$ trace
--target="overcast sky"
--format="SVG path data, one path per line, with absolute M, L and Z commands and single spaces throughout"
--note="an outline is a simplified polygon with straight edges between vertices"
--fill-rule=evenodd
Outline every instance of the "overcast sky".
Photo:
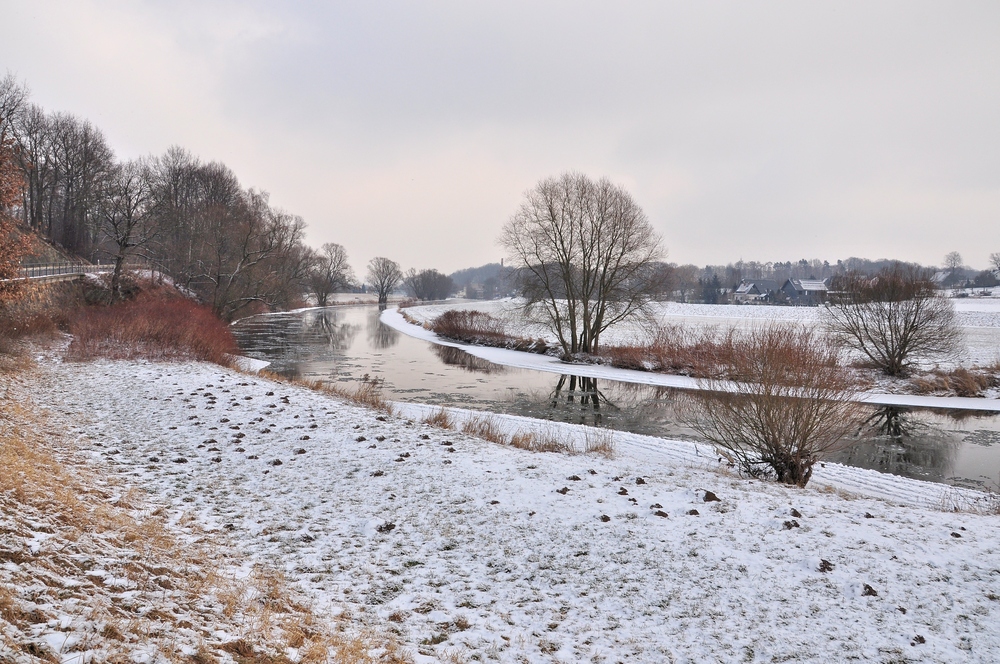
M 28 83 L 35 103 L 92 120 L 122 158 L 161 153 L 174 144 L 231 167 L 245 185 L 268 190 L 275 204 L 306 219 L 309 243 L 341 242 L 358 271 L 376 254 L 412 267 L 450 271 L 500 259 L 495 237 L 522 197 L 539 179 L 569 170 L 610 178 L 628 188 L 663 236 L 670 260 L 680 263 L 891 257 L 939 265 L 948 251 L 958 250 L 969 265 L 984 269 L 989 252 L 1000 251 L 1000 2 L 979 2 L 581 2 L 205 2 L 0 0 L 4 21 L 0 65 Z

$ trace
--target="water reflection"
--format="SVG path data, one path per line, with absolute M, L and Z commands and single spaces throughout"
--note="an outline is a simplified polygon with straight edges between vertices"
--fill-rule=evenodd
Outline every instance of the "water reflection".
M 659 437 L 696 439 L 698 435 L 684 424 L 684 391 L 569 375 L 558 375 L 495 365 L 456 348 L 438 346 L 400 333 L 380 322 L 375 305 L 338 307 L 246 319 L 232 326 L 238 342 L 248 355 L 273 362 L 270 369 L 285 376 L 332 381 L 356 381 L 366 374 L 385 379 L 384 394 L 389 399 L 508 413 L 541 419 L 601 426 Z M 874 408 L 857 434 L 855 445 L 839 453 L 831 460 L 911 477 L 979 486 L 1000 484 L 1000 418 L 993 414 L 948 413 L 894 408 Z
M 433 351 L 444 364 L 459 367 L 470 372 L 490 375 L 506 373 L 507 368 L 470 354 L 457 347 L 433 345 Z
M 927 420 L 911 409 L 889 406 L 874 408 L 863 424 L 853 445 L 831 457 L 832 460 L 851 465 L 916 478 L 942 481 L 950 478 L 958 456 L 961 440 L 954 432 L 931 426 Z
M 349 350 L 360 331 L 360 325 L 348 323 L 344 319 L 343 312 L 332 308 L 326 308 L 309 311 L 303 318 L 303 326 L 305 334 L 312 334 L 316 337 L 323 340 L 328 350 L 333 351 L 344 351 Z
M 390 348 L 394 346 L 398 343 L 400 334 L 398 331 L 382 323 L 380 319 L 380 313 L 384 306 L 369 312 L 366 321 L 366 334 L 369 345 L 376 349 L 382 350 Z

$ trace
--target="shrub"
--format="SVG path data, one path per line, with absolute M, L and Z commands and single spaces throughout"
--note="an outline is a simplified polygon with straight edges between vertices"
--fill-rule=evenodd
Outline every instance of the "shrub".
M 689 394 L 686 418 L 688 425 L 718 447 L 720 453 L 747 475 L 758 477 L 774 476 L 779 482 L 803 487 L 809 481 L 814 463 L 825 454 L 841 449 L 851 443 L 845 437 L 860 424 L 861 407 L 852 401 L 854 385 L 850 376 L 839 364 L 837 354 L 823 337 L 808 329 L 767 327 L 730 335 L 720 377 L 699 380 L 702 389 Z
M 502 320 L 484 312 L 461 310 L 449 310 L 437 317 L 431 324 L 429 329 L 439 335 L 453 340 L 480 345 L 504 348 L 528 352 L 545 353 L 550 346 L 542 339 L 537 340 L 509 335 Z
M 99 357 L 114 359 L 197 360 L 228 364 L 227 356 L 237 353 L 238 347 L 227 325 L 216 316 L 211 309 L 186 299 L 141 295 L 137 299 L 112 306 L 82 307 L 76 311 L 69 322 L 69 330 L 74 338 L 67 352 L 68 359 L 87 360 Z
M 729 355 L 733 349 L 732 339 L 735 331 L 731 329 L 720 331 L 714 327 L 697 331 L 678 325 L 667 325 L 659 328 L 650 343 L 643 346 L 635 345 L 606 347 L 600 352 L 599 359 L 615 367 L 676 374 L 705 378 L 716 376 L 730 360 Z

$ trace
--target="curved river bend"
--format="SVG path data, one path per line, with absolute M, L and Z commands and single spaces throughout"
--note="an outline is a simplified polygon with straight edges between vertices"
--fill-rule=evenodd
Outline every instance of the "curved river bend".
M 694 434 L 679 421 L 678 408 L 682 394 L 677 390 L 504 367 L 475 357 L 459 349 L 446 347 L 409 337 L 380 322 L 376 305 L 343 306 L 250 317 L 233 324 L 234 335 L 246 355 L 271 362 L 269 369 L 287 377 L 332 382 L 357 382 L 365 376 L 383 379 L 385 396 L 391 400 L 476 409 L 606 427 L 661 437 L 695 439 Z M 857 443 L 830 460 L 900 475 L 970 487 L 997 490 L 1000 483 L 1000 418 L 997 414 L 873 407 L 868 423 L 858 432 Z

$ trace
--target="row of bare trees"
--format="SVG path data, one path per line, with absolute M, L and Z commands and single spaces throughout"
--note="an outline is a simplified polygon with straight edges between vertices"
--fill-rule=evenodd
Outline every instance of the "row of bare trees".
M 162 272 L 212 306 L 219 315 L 228 319 L 255 309 L 294 305 L 307 292 L 313 292 L 320 304 L 327 304 L 330 294 L 355 282 L 343 246 L 330 243 L 316 250 L 304 245 L 304 220 L 269 204 L 267 192 L 245 188 L 229 168 L 218 162 L 204 163 L 182 148 L 173 147 L 161 156 L 119 161 L 100 130 L 87 121 L 64 113 L 51 113 L 30 102 L 27 88 L 10 75 L 0 80 L 0 158 L 5 166 L 3 211 L 26 227 L 65 249 L 92 261 L 107 259 L 115 265 L 111 286 L 112 298 L 121 298 L 123 273 L 128 263 L 138 261 Z

